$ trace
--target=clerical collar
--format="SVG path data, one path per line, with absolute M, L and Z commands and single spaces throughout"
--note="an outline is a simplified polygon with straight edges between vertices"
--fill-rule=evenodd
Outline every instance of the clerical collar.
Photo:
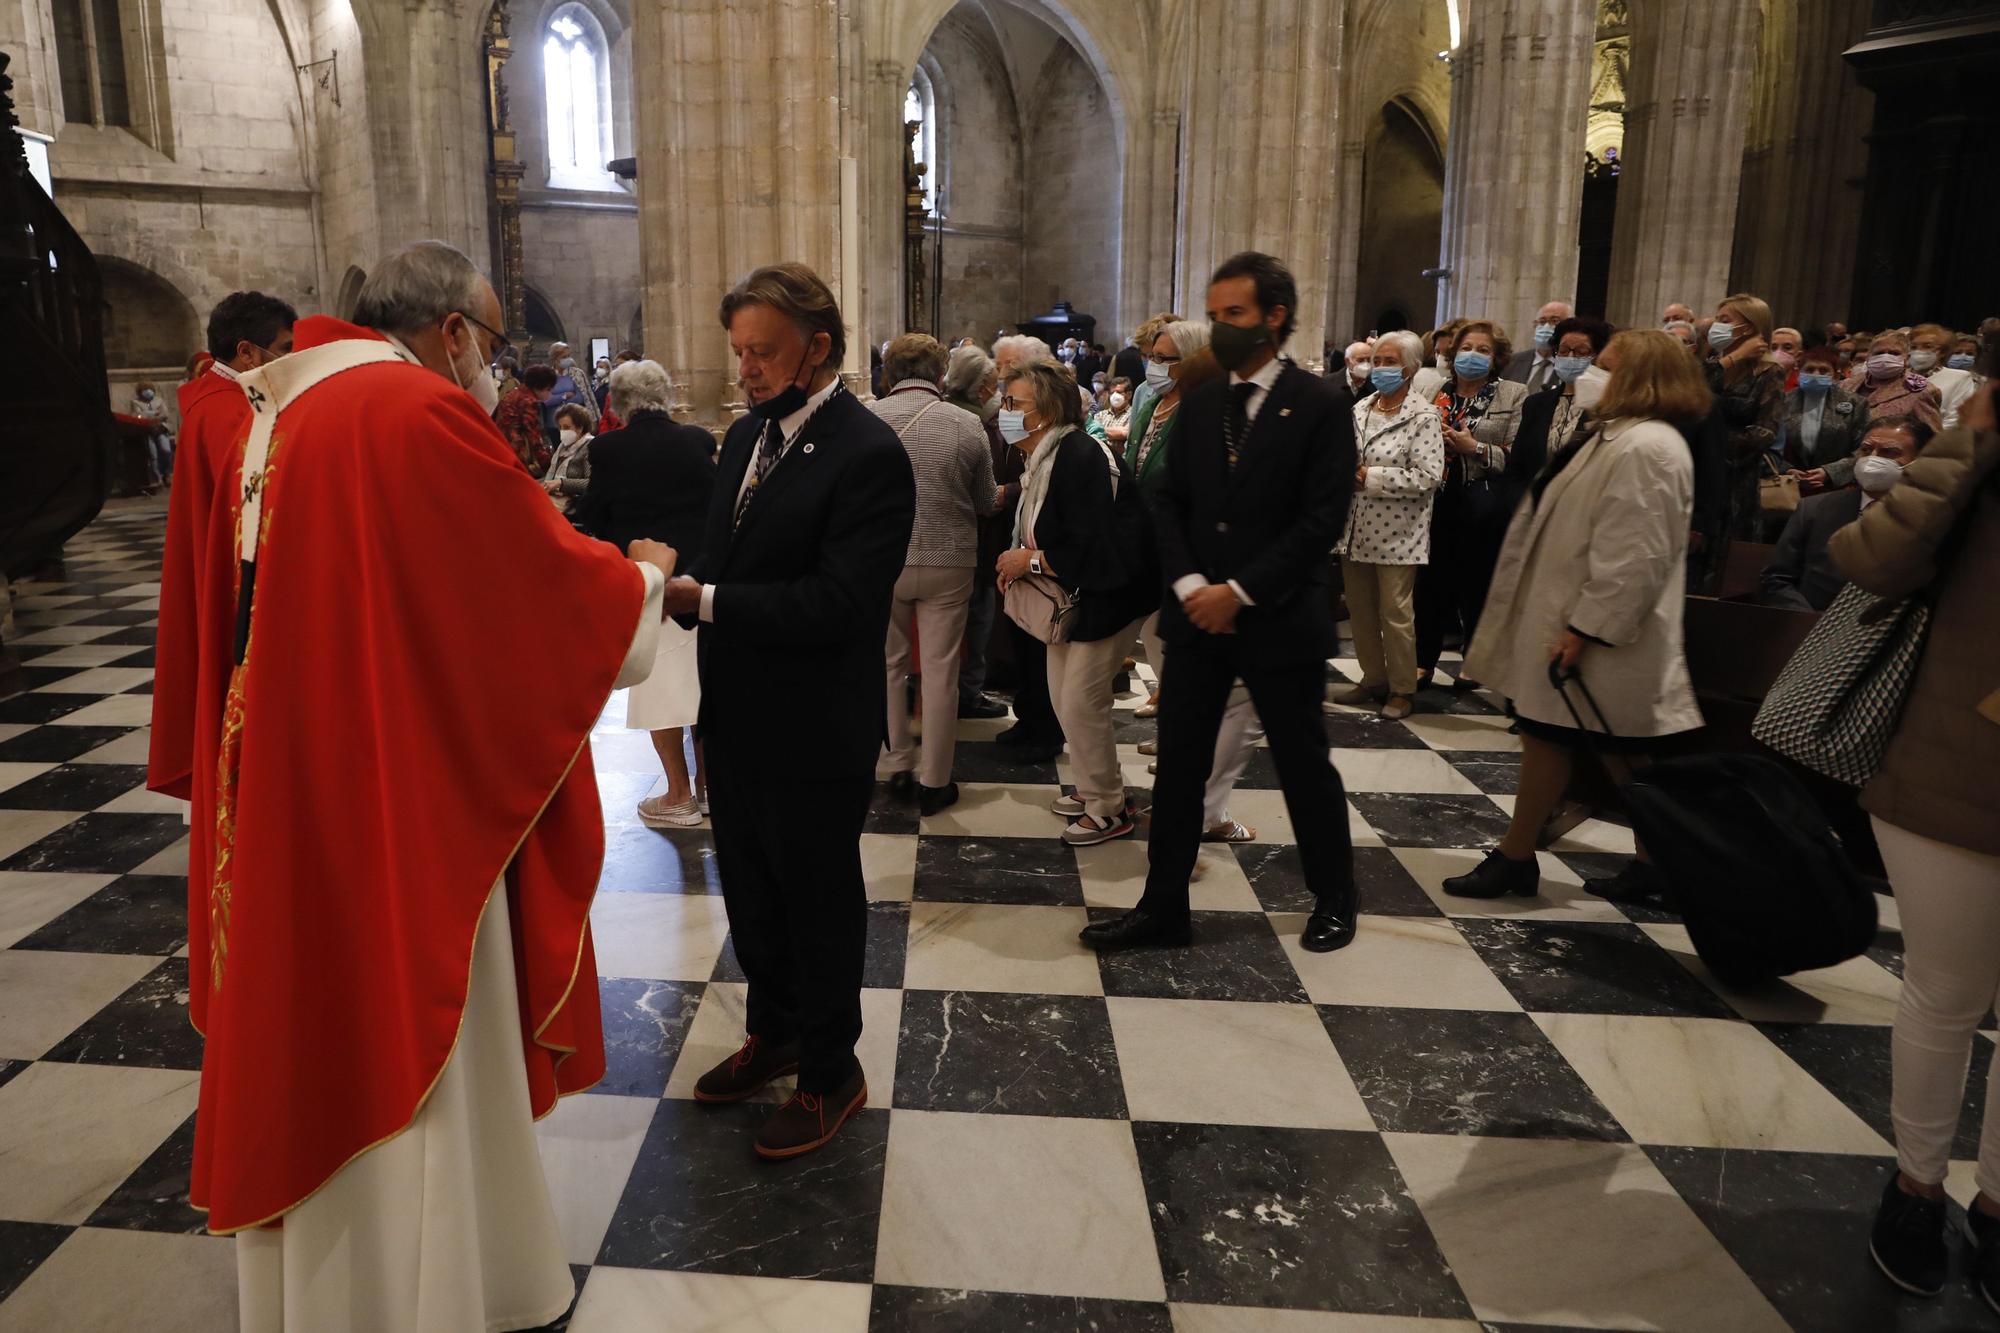
M 842 385 L 837 373 L 826 387 L 810 395 L 803 406 L 779 420 L 781 438 L 788 442 L 795 437 L 805 424 Z
M 212 372 L 233 383 L 240 382 L 240 375 L 220 360 L 211 360 L 209 368 Z
M 394 348 L 403 359 L 411 364 L 422 365 L 421 361 L 408 346 L 392 333 L 378 330 L 380 337 Z

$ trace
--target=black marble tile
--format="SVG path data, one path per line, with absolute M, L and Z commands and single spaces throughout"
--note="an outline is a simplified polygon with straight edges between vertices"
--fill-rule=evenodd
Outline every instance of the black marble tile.
M 701 828 L 658 830 L 635 824 L 617 824 L 608 829 L 604 865 L 598 886 L 602 892 L 720 894 L 721 887 L 712 834 Z
M 660 1097 L 682 1049 L 686 1035 L 706 988 L 699 983 L 625 978 L 599 978 L 599 987 L 607 1070 L 604 1080 L 592 1091 L 605 1094 Z
M 870 902 L 868 906 L 867 942 L 863 978 L 864 988 L 900 989 L 903 984 L 907 957 L 910 909 L 909 904 L 900 902 Z
M 1128 1115 L 1106 1004 L 1101 997 L 905 990 L 897 1059 L 894 1104 L 900 1109 L 995 1114 L 1022 1114 L 1119 1119 Z
M 1635 925 L 1621 923 L 1547 922 L 1493 918 L 1457 918 L 1454 924 L 1526 1011 L 1694 1017 L 1734 1017 L 1734 1011 Z
M 100 701 L 105 696 L 75 693 L 36 692 L 20 694 L 0 700 L 0 724 L 44 724 Z
M 4 1085 L 34 1062 L 25 1060 L 0 1060 L 0 1087 Z
M 757 1159 L 751 1145 L 771 1107 L 751 1104 L 713 1107 L 671 1098 L 659 1104 L 595 1262 L 602 1265 L 770 1277 L 869 1282 L 873 1280 L 890 1116 L 886 1110 L 866 1109 L 854 1116 L 827 1147 L 793 1160 L 772 1164 Z
M 1793 1327 L 1813 1333 L 1951 1333 L 1995 1327 L 1995 1314 L 1986 1308 L 1963 1275 L 1970 1248 L 1960 1240 L 1952 1243 L 1952 1273 L 1940 1297 L 1923 1301 L 1903 1294 L 1883 1277 L 1868 1257 L 1869 1230 L 1893 1163 L 1884 1158 L 1854 1155 L 1649 1146 L 1644 1151 L 1749 1277 Z
M 144 765 L 89 764 L 66 764 L 0 792 L 0 808 L 87 812 L 128 793 L 145 782 L 147 769 Z
M 1245 764 L 1243 772 L 1235 784 L 1235 788 L 1247 790 L 1281 790 L 1282 786 L 1273 756 L 1268 748 L 1260 746 L 1254 748 Z
M 1014 748 L 989 741 L 961 741 L 955 747 L 952 774 L 954 780 L 960 782 L 1028 784 L 1055 784 L 1058 780 L 1056 763 L 1052 760 L 1036 763 L 1023 763 L 1015 756 L 1019 753 Z
M 1173 1333 L 1172 1317 L 1166 1304 L 1089 1298 L 877 1285 L 873 1290 L 868 1333 L 1054 1333 Z
M 1083 905 L 1084 899 L 1075 852 L 1059 839 L 1018 837 L 948 837 L 920 836 L 916 851 L 914 896 L 917 900 L 1020 905 Z
M 914 797 L 906 800 L 891 793 L 886 783 L 878 782 L 874 788 L 863 831 L 869 833 L 897 835 L 914 835 L 918 833 L 921 819 Z
M 126 874 L 184 836 L 188 831 L 178 815 L 107 813 L 87 813 L 1 862 L 0 870 L 116 874 Z
M 42 1058 L 47 1061 L 195 1070 L 201 1067 L 202 1038 L 190 1023 L 188 959 L 169 958 L 62 1040 Z
M 23 762 L 64 763 L 97 749 L 126 734 L 131 729 L 93 726 L 42 726 L 0 743 L 0 762 Z M 91 696 L 79 696 L 91 702 Z
M 1635 859 L 1629 854 L 1597 852 L 1555 852 L 1557 858 L 1584 880 L 1587 888 L 1590 881 L 1611 878 Z M 1683 918 L 1662 900 L 1641 903 L 1619 902 L 1615 906 L 1630 921 L 1651 923 L 1679 923 Z
M 1483 796 L 1440 794 L 1374 793 L 1351 793 L 1349 799 L 1387 845 L 1450 848 L 1485 848 L 1497 844 L 1508 828 L 1511 817 Z
M 117 667 L 155 667 L 155 648 L 148 647 L 116 659 L 105 665 Z
M 130 608 L 99 611 L 88 618 L 71 623 L 92 627 L 103 626 L 147 626 L 157 629 L 158 608 Z
M 1320 1006 L 1320 1014 L 1347 1069 L 1379 1127 L 1386 1132 L 1626 1141 L 1629 1137 L 1528 1015 L 1522 1013 L 1370 1007 Z
M 206 1231 L 206 1215 L 188 1205 L 188 1194 L 194 1154 L 195 1118 L 191 1115 L 90 1216 L 87 1226 L 199 1235 Z
M 1453 767 L 1485 794 L 1515 794 L 1518 790 L 1520 766 L 1518 755 L 1501 752 L 1477 751 L 1440 751 Z
M 127 695 L 151 695 L 154 691 L 154 681 L 148 679 L 121 692 Z
M 0 1302 L 2 1302 L 73 1233 L 74 1227 L 0 1220 Z
M 87 669 L 73 666 L 56 666 L 50 667 L 28 665 L 19 667 L 0 682 L 0 691 L 5 691 L 4 697 L 37 690 L 44 686 L 67 678 Z M 29 618 L 24 614 L 17 614 L 17 622 L 24 622 Z M 29 632 L 24 624 L 22 632 Z
M 1427 743 L 1400 723 L 1385 719 L 1372 712 L 1338 711 L 1325 715 L 1324 721 L 1330 747 L 1338 749 L 1428 749 Z
M 744 983 L 748 980 L 735 953 L 732 936 L 726 936 L 708 980 L 712 983 Z
M 114 630 L 89 642 L 94 645 L 142 647 L 154 646 L 157 639 L 157 630 L 150 626 L 136 626 L 136 625 Z
M 1308 999 L 1268 917 L 1261 912 L 1193 912 L 1192 921 L 1194 940 L 1192 948 L 1147 948 L 1103 953 L 1098 960 L 1105 993 L 1110 996 L 1304 1003 Z M 1109 919 L 1119 913 L 1093 908 L 1092 921 Z
M 21 940 L 12 947 L 82 953 L 170 955 L 187 943 L 187 882 L 184 877 L 128 875 L 109 884 Z
M 1824 1024 L 1761 1023 L 1755 1025 L 1794 1061 L 1886 1140 L 1895 1141 L 1891 1112 L 1891 1027 Z M 1974 1160 L 1978 1155 L 1981 1120 L 1995 1045 L 1982 1036 L 1974 1036 L 1963 1104 L 1950 1156 L 1957 1160 Z
M 1355 847 L 1353 861 L 1360 911 L 1368 914 L 1406 916 L 1441 916 L 1441 911 L 1387 847 Z M 1244 844 L 1232 849 L 1262 907 L 1269 912 L 1310 912 L 1317 901 L 1306 887 L 1298 849 L 1292 845 Z
M 1469 1317 L 1471 1310 L 1378 1134 L 1365 1132 L 1141 1122 L 1133 1130 L 1169 1301 L 1429 1317 Z

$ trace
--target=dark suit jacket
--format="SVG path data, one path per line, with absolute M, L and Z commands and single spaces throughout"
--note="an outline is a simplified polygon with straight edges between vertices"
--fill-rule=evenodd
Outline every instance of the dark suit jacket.
M 1235 647 L 1252 660 L 1271 663 L 1332 658 L 1338 650 L 1327 557 L 1343 532 L 1357 465 L 1352 416 L 1332 387 L 1317 377 L 1288 363 L 1261 405 L 1234 470 L 1228 467 L 1223 425 L 1230 385 L 1227 377 L 1203 386 L 1185 399 L 1165 475 L 1151 495 L 1166 587 L 1188 574 L 1200 574 L 1214 583 L 1234 579 L 1255 603 L 1240 610 Z M 1187 643 L 1203 637 L 1169 590 L 1163 601 L 1160 633 L 1168 642 Z
M 1870 411 L 1866 400 L 1837 384 L 1829 389 L 1812 449 L 1806 450 L 1803 431 L 1804 393 L 1794 388 L 1784 399 L 1785 460 L 1798 469 L 1826 468 L 1830 487 L 1846 486 L 1852 479 L 1852 458 L 1870 424 Z
M 678 551 L 682 569 L 698 559 L 715 481 L 712 435 L 702 428 L 673 422 L 664 412 L 641 412 L 625 426 L 590 440 L 591 477 L 571 516 L 574 525 L 624 551 L 635 538 L 663 541 Z
M 1113 358 L 1112 375 L 1129 379 L 1134 390 L 1144 381 L 1145 371 L 1144 353 L 1135 345 L 1128 345 L 1117 352 Z
M 824 403 L 762 483 L 738 526 L 734 519 L 737 495 L 765 423 L 753 415 L 735 422 L 725 437 L 700 557 L 688 574 L 713 586 L 713 621 L 698 623 L 702 725 L 708 742 L 756 756 L 775 776 L 803 782 L 872 775 L 884 731 L 883 651 L 893 588 L 902 571 L 915 516 L 915 481 L 908 455 L 893 430 L 843 387 Z M 803 726 L 792 703 L 806 684 L 813 694 L 839 703 Z
M 1505 380 L 1520 383 L 1529 383 L 1529 376 L 1534 367 L 1536 356 L 1534 348 L 1530 346 L 1522 350 L 1516 352 L 1509 362 L 1501 377 Z M 1552 371 L 1545 378 L 1555 383 Z M 1532 387 L 1546 387 L 1545 384 Z
M 1860 517 L 1863 494 L 1859 489 L 1845 489 L 1805 498 L 1787 521 L 1771 559 L 1760 578 L 1761 600 L 1770 605 L 1823 611 L 1847 582 L 1829 558 L 1828 549 L 1833 533 Z

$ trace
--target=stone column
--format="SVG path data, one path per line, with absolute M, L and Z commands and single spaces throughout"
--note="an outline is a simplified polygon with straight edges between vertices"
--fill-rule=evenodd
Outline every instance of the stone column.
M 1463 7 L 1463 40 L 1452 56 L 1450 126 L 1443 204 L 1442 265 L 1451 272 L 1439 286 L 1437 320 L 1463 315 L 1495 318 L 1521 346 L 1538 308 L 1551 299 L 1573 299 L 1577 269 L 1577 241 L 1596 12 L 1595 0 L 1485 0 Z
M 741 403 L 725 334 L 716 321 L 717 301 L 732 284 L 758 265 L 794 259 L 810 266 L 840 295 L 852 342 L 861 335 L 854 294 L 841 291 L 858 199 L 843 196 L 843 59 L 852 35 L 837 6 L 811 0 L 642 0 L 635 5 L 634 68 L 670 72 L 672 76 L 639 80 L 635 112 L 646 346 L 685 382 L 694 414 L 703 423 L 726 419 L 725 406 Z
M 1364 213 L 1364 183 L 1365 137 L 1358 133 L 1341 144 L 1335 178 L 1335 215 L 1331 240 L 1328 308 L 1323 337 L 1333 339 L 1342 347 L 1364 331 L 1358 311 L 1360 244 Z M 1364 124 L 1343 128 L 1362 131 Z
M 374 253 L 379 257 L 418 239 L 440 239 L 460 248 L 484 269 L 489 261 L 486 81 L 473 73 L 485 69 L 483 22 L 472 22 L 457 6 L 373 5 L 356 8 L 363 44 L 362 60 L 374 181 Z M 442 78 L 439 71 L 461 71 L 462 77 Z
M 1745 137 L 1755 86 L 1754 71 L 1760 18 L 1758 5 L 1688 0 L 1650 0 L 1631 6 L 1631 60 L 1625 116 L 1624 152 L 1614 224 L 1607 314 L 1614 324 L 1644 327 L 1656 323 L 1665 304 L 1678 300 L 1705 314 L 1727 293 Z
M 41 0 L 0 0 L 0 48 L 11 57 L 7 72 L 13 83 L 13 100 L 19 125 L 29 130 L 54 137 L 62 125 L 60 82 L 55 56 L 55 41 L 48 12 Z M 4 592 L 0 590 L 0 606 L 4 606 Z
M 1197 6 L 1191 20 L 1192 80 L 1183 127 L 1182 244 L 1177 300 L 1182 313 L 1198 319 L 1204 309 L 1207 278 L 1219 261 L 1240 250 L 1257 249 L 1276 255 L 1291 268 L 1300 289 L 1291 353 L 1302 363 L 1319 363 L 1326 322 L 1343 26 L 1339 0 L 1234 0 Z

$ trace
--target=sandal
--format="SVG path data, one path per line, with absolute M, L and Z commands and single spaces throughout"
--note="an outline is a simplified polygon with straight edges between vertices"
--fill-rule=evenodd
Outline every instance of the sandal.
M 1246 843 L 1256 840 L 1256 830 L 1245 825 L 1238 821 L 1233 819 L 1204 830 L 1202 837 L 1203 842 L 1226 843 Z
M 1148 701 L 1134 710 L 1135 716 L 1139 718 L 1152 718 L 1157 716 L 1159 712 L 1159 694 L 1156 690 L 1149 697 Z

